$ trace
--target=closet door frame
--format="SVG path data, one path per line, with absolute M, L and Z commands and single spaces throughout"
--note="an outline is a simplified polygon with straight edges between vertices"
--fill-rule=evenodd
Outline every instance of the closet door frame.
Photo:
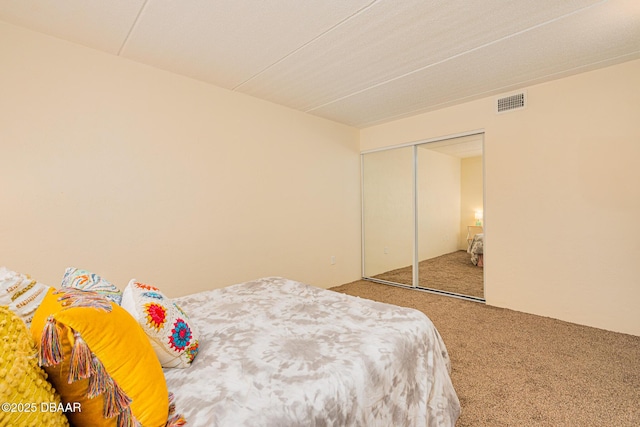
M 454 134 L 374 149 L 366 150 L 361 152 L 361 249 L 362 257 L 361 268 L 362 278 L 370 281 L 389 285 L 415 289 L 427 292 L 442 294 L 446 294 L 450 296 L 484 303 L 484 299 L 480 299 L 452 293 L 422 288 L 419 287 L 419 242 L 418 181 L 418 146 L 425 144 L 474 135 L 485 135 L 485 129 L 480 129 L 471 131 Z M 412 285 L 407 285 L 366 276 L 365 271 L 365 208 L 364 159 L 366 154 L 403 148 L 413 147 L 412 166 L 412 205 L 413 213 L 412 224 L 413 228 L 412 255 Z M 483 153 L 483 176 L 484 174 L 484 151 Z

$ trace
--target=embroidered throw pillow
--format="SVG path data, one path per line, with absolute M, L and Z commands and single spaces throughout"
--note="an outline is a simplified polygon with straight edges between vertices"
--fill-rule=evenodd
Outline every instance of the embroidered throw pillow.
M 100 276 L 87 270 L 79 269 L 72 267 L 66 268 L 66 270 L 62 280 L 62 287 L 72 288 L 91 291 L 99 293 L 119 305 L 121 302 L 122 294 L 120 290 L 114 285 Z
M 49 375 L 49 379 L 59 393 L 64 404 L 78 402 L 83 410 L 67 414 L 71 424 L 77 427 L 132 426 L 158 427 L 168 425 L 181 425 L 182 419 L 171 419 L 169 411 L 169 397 L 162 369 L 144 332 L 137 323 L 124 309 L 95 292 L 66 289 L 59 291 L 51 289 L 34 315 L 31 332 L 39 348 L 38 359 Z
M 3 406 L 0 412 L 0 426 L 43 426 L 60 427 L 69 425 L 63 411 L 50 411 L 51 405 L 58 410 L 61 399 L 47 380 L 47 375 L 37 363 L 36 355 L 37 351 L 25 324 L 18 316 L 6 307 L 0 306 L 0 402 Z
M 0 267 L 0 305 L 7 306 L 15 313 L 29 326 L 34 313 L 45 296 L 50 287 L 30 278 L 30 276 L 12 271 L 4 267 Z
M 130 313 L 138 322 L 147 335 L 156 354 L 162 366 L 166 368 L 188 368 L 196 356 L 199 348 L 198 335 L 186 313 L 176 304 L 162 293 L 157 287 L 136 281 L 132 279 L 123 292 L 122 307 Z

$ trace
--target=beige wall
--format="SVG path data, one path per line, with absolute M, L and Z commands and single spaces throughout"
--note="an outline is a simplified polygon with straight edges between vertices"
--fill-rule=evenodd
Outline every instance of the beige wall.
M 528 87 L 528 108 L 499 115 L 494 113 L 494 97 L 487 98 L 361 130 L 361 149 L 364 150 L 485 128 L 484 158 L 485 164 L 485 296 L 489 304 L 611 330 L 640 335 L 640 238 L 635 230 L 640 213 L 640 70 L 640 59 L 535 86 Z
M 359 147 L 357 130 L 52 38 L 0 23 L 0 263 L 56 286 L 67 265 L 92 269 L 123 287 L 131 276 L 160 285 L 174 296 L 268 275 L 281 275 L 323 287 L 353 280 L 360 276 L 359 179 L 358 151 L 485 128 L 486 299 L 491 304 L 640 336 L 640 285 L 640 241 L 634 230 L 640 211 L 640 66 L 638 60 L 528 88 L 529 107 L 525 110 L 495 116 L 491 97 L 361 130 Z M 329 265 L 332 254 L 338 263 Z
M 123 288 L 131 277 L 157 284 L 173 296 L 270 275 L 280 275 L 325 288 L 360 278 L 360 203 L 358 130 L 252 98 L 0 22 L 0 264 L 57 286 L 67 265 L 93 270 Z
M 476 223 L 475 216 L 476 210 L 483 210 L 483 183 L 482 156 L 478 156 L 461 159 L 461 211 L 459 249 L 467 250 L 468 245 L 467 238 L 468 229 L 467 227 Z

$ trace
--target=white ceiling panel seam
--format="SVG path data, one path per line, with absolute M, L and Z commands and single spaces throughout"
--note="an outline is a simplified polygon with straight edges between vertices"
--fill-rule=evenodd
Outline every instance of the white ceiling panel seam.
M 257 78 L 265 72 L 288 58 L 324 36 L 328 34 L 340 26 L 343 25 L 358 15 L 362 13 L 381 0 L 373 0 L 372 2 L 353 13 L 320 34 L 291 51 L 276 61 L 272 63 L 238 85 L 232 88 L 232 90 L 237 91 L 244 85 Z
M 122 43 L 116 55 L 120 56 L 125 48 L 141 17 L 145 9 L 147 4 L 151 0 L 144 0 L 144 1 L 139 10 L 133 22 Z
M 451 56 L 441 60 L 415 69 L 406 73 L 368 87 L 319 105 L 304 108 L 303 111 L 310 113 L 316 110 L 348 98 L 384 85 L 392 83 L 397 80 L 403 79 L 412 75 L 442 64 L 474 52 L 515 37 L 564 19 L 606 2 L 607 0 L 603 0 L 597 3 L 585 6 L 544 22 L 533 25 L 527 28 L 491 41 L 457 54 Z

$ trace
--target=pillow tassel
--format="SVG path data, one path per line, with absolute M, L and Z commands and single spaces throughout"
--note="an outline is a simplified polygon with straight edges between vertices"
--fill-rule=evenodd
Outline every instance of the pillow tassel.
M 111 377 L 107 376 L 103 395 L 103 418 L 111 418 L 117 415 L 118 413 L 115 409 L 115 405 L 113 401 L 115 396 L 114 395 L 114 383 Z
M 186 425 L 187 423 L 183 416 L 180 414 L 174 414 L 176 409 L 175 400 L 175 395 L 170 391 L 168 396 L 169 400 L 169 406 L 168 419 L 165 427 L 178 427 Z
M 139 427 L 140 425 L 132 414 L 130 407 L 126 407 L 118 416 L 117 423 L 117 427 Z
M 89 398 L 93 398 L 105 392 L 107 383 L 109 379 L 108 375 L 103 365 L 99 359 L 94 355 L 93 356 L 91 362 L 91 374 L 89 378 L 89 382 L 87 396 Z
M 68 381 L 69 384 L 80 379 L 88 379 L 92 374 L 92 354 L 89 348 L 78 332 L 74 330 L 74 343 L 71 354 Z
M 167 422 L 165 427 L 180 427 L 186 425 L 187 423 L 183 416 L 179 414 L 178 414 L 169 418 Z
M 175 396 L 173 392 L 169 392 L 168 394 L 169 408 L 168 415 L 170 416 L 174 414 L 176 409 L 175 398 Z
M 113 402 L 116 409 L 118 413 L 121 413 L 129 408 L 132 400 L 117 383 L 113 381 L 114 386 L 113 388 L 114 398 Z
M 129 406 L 132 401 L 115 381 L 110 377 L 108 377 L 103 397 L 104 398 L 103 409 L 103 414 L 104 418 L 111 418 L 119 414 L 129 407 Z
M 66 288 L 56 291 L 56 294 L 61 294 L 58 300 L 65 308 L 65 309 L 77 307 L 101 309 L 110 313 L 112 309 L 111 302 L 104 296 L 96 292 L 84 290 Z
M 57 323 L 53 317 L 54 316 L 49 316 L 43 329 L 39 351 L 39 357 L 38 361 L 40 366 L 50 366 L 59 364 L 64 358 L 60 344 L 60 332 Z

